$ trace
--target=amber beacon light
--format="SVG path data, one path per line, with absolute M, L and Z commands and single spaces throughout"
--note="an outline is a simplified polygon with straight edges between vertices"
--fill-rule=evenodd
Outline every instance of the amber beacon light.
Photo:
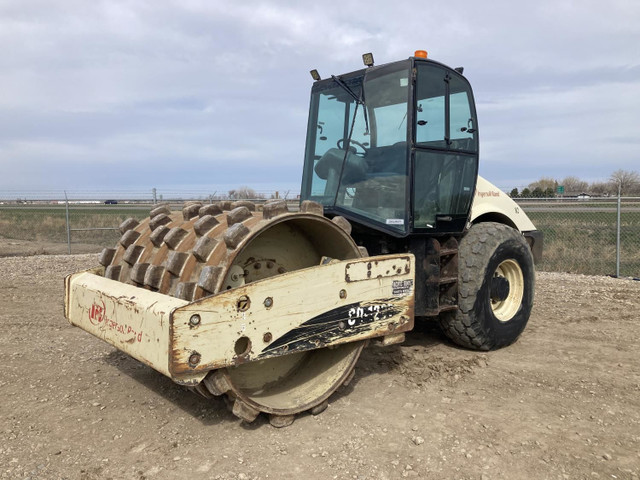
M 426 59 L 428 55 L 426 50 L 416 50 L 413 57 L 424 58 Z

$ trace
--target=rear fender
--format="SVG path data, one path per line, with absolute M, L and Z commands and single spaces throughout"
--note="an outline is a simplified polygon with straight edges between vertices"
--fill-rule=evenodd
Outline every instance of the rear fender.
M 509 225 L 522 232 L 535 230 L 535 226 L 517 203 L 494 185 L 479 175 L 470 216 L 470 221 L 472 224 L 481 222 L 483 218 L 489 221 L 495 221 Z

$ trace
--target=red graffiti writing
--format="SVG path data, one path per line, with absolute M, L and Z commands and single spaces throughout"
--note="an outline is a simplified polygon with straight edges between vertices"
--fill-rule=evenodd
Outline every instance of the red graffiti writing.
M 142 342 L 143 330 L 138 331 L 129 325 L 106 317 L 106 310 L 104 302 L 100 301 L 100 303 L 94 302 L 88 312 L 89 321 L 95 326 L 102 326 L 102 328 L 107 328 L 116 332 L 122 335 L 132 336 L 132 341 Z

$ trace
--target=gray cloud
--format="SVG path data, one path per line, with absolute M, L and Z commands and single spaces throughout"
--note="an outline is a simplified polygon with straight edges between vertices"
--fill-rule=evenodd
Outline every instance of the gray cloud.
M 298 184 L 301 172 L 311 67 L 326 75 L 360 68 L 360 54 L 373 50 L 378 64 L 408 57 L 416 48 L 426 48 L 432 57 L 454 66 L 463 65 L 475 91 L 480 120 L 482 173 L 504 188 L 526 184 L 538 177 L 576 175 L 589 179 L 606 178 L 615 168 L 638 169 L 636 121 L 640 105 L 640 58 L 638 54 L 640 6 L 627 1 L 597 2 L 542 1 L 533 3 L 464 1 L 451 4 L 418 5 L 413 2 L 315 2 L 273 2 L 172 1 L 46 2 L 0 2 L 0 107 L 0 189 L 149 189 L 154 186 L 208 189 L 245 184 L 274 189 Z

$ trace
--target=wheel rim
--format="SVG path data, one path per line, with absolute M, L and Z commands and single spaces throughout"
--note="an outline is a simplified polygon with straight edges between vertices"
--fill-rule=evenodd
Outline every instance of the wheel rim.
M 512 259 L 508 259 L 499 264 L 494 273 L 493 279 L 504 279 L 508 284 L 508 294 L 502 298 L 498 295 L 492 294 L 490 298 L 492 311 L 495 317 L 502 322 L 506 322 L 512 319 L 516 314 L 521 306 L 524 293 L 524 275 L 518 263 Z

